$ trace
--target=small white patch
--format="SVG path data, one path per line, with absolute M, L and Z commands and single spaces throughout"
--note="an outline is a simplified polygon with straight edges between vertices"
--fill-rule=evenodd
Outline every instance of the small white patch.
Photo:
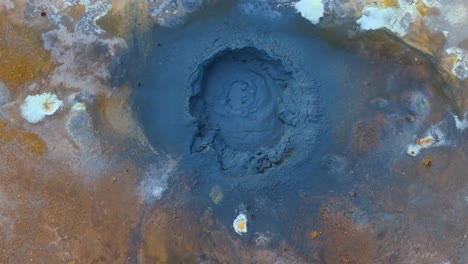
M 295 9 L 299 12 L 301 13 L 301 15 L 312 23 L 315 24 L 319 23 L 319 19 L 323 16 L 324 10 L 324 5 L 321 0 L 302 0 L 294 4 Z
M 457 47 L 451 47 L 453 48 L 448 48 L 446 51 L 447 54 L 456 56 L 456 61 L 453 66 L 452 71 L 452 73 L 460 79 L 463 80 L 468 78 L 468 51 Z
M 156 186 L 150 190 L 152 196 L 157 199 L 161 198 L 164 191 L 166 187 L 164 188 L 160 186 Z
M 420 152 L 421 148 L 420 146 L 411 144 L 411 145 L 408 146 L 407 150 L 407 154 L 408 154 L 414 157 L 418 155 Z
M 244 234 L 242 233 L 247 233 L 247 218 L 245 214 L 241 213 L 234 219 L 233 226 L 233 227 L 236 233 L 240 235 Z
M 71 110 L 74 111 L 82 111 L 86 110 L 86 105 L 84 103 L 80 102 L 76 103 L 73 105 Z
M 360 24 L 361 28 L 365 30 L 374 30 L 379 29 L 390 26 L 392 20 L 394 15 L 398 10 L 395 8 L 387 8 L 383 9 L 373 6 L 367 6 L 362 10 L 363 16 L 357 20 L 357 23 Z
M 176 164 L 174 160 L 169 160 L 165 163 L 160 165 L 152 164 L 148 166 L 146 170 L 142 180 L 140 184 L 139 190 L 140 196 L 143 201 L 149 202 L 161 199 L 168 186 L 168 180 Z
M 455 121 L 455 124 L 457 129 L 462 131 L 468 128 L 468 112 L 466 113 L 465 113 L 462 120 L 459 119 L 459 117 L 453 114 L 452 115 Z
M 63 106 L 63 102 L 57 98 L 56 94 L 46 93 L 41 94 L 27 96 L 21 108 L 21 113 L 24 119 L 31 123 L 36 123 L 40 121 L 45 117 L 54 114 L 57 110 Z
M 362 11 L 362 17 L 356 21 L 361 27 L 361 29 L 368 30 L 374 30 L 384 28 L 386 28 L 395 33 L 401 36 L 406 36 L 412 24 L 417 20 L 420 15 L 416 8 L 416 5 L 412 4 L 411 2 L 407 3 L 399 1 L 399 8 L 390 7 L 384 8 L 380 8 L 373 5 L 369 5 L 364 7 Z
M 142 199 L 148 201 L 155 200 L 159 200 L 168 186 L 167 182 L 169 177 L 164 171 L 160 169 L 155 165 L 150 165 L 147 170 L 144 177 L 145 177 L 140 186 L 141 191 L 140 191 Z

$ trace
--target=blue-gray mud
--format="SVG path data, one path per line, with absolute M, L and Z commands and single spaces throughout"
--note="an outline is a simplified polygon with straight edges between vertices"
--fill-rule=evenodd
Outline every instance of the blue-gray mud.
M 228 7 L 206 9 L 194 14 L 183 26 L 171 28 L 155 27 L 141 51 L 140 65 L 131 70 L 134 87 L 132 105 L 150 143 L 160 154 L 172 157 L 179 161 L 169 180 L 169 187 L 161 200 L 145 206 L 132 243 L 131 261 L 145 263 L 264 263 L 341 263 L 351 259 L 356 263 L 398 263 L 412 257 L 412 253 L 391 241 L 405 239 L 412 231 L 407 222 L 414 215 L 405 211 L 412 206 L 422 206 L 419 201 L 430 194 L 428 184 L 419 182 L 403 173 L 406 169 L 420 166 L 420 159 L 399 163 L 410 158 L 405 152 L 407 143 L 436 123 L 456 142 L 461 140 L 449 117 L 443 84 L 430 74 L 430 63 L 418 54 L 382 34 L 366 36 L 359 40 L 351 40 L 340 32 L 335 40 L 291 10 L 284 10 L 280 16 L 273 17 L 250 15 L 238 5 L 233 4 Z M 240 210 L 248 212 L 248 234 L 240 237 L 232 228 L 232 222 Z M 426 150 L 433 156 L 448 154 L 448 148 Z M 313 229 L 323 233 L 318 242 L 308 235 Z M 448 247 L 460 242 L 455 238 L 446 245 L 430 244 L 434 247 Z M 367 41 L 366 52 L 358 52 L 359 45 Z M 461 258 L 456 252 L 448 251 L 449 259 Z M 415 236 L 425 233 L 426 229 L 417 227 Z M 460 231 L 464 227 L 454 224 L 453 228 Z M 275 252 L 266 257 L 261 251 Z M 438 230 L 442 224 L 430 227 Z M 373 48 L 374 42 L 382 48 Z M 377 241 L 386 246 L 376 246 Z

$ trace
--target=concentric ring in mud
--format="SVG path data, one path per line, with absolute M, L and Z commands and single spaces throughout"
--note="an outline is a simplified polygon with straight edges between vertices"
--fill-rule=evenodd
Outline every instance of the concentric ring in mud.
M 200 152 L 208 148 L 215 148 L 223 169 L 240 168 L 247 169 L 251 168 L 260 173 L 281 163 L 284 159 L 286 153 L 294 147 L 298 123 L 307 124 L 307 114 L 318 111 L 307 107 L 317 107 L 315 101 L 302 110 L 300 106 L 301 96 L 295 92 L 293 73 L 286 71 L 280 60 L 275 60 L 265 52 L 251 47 L 246 47 L 237 49 L 227 49 L 218 53 L 211 58 L 200 64 L 191 85 L 193 93 L 190 99 L 190 113 L 196 120 L 198 130 L 194 138 L 191 148 L 192 153 Z
M 207 135 L 209 131 L 216 130 L 217 138 L 223 141 L 225 145 L 235 150 L 244 151 L 251 151 L 264 146 L 274 146 L 282 135 L 284 123 L 278 117 L 278 106 L 281 101 L 282 91 L 287 85 L 290 74 L 286 73 L 280 63 L 272 60 L 259 51 L 252 48 L 243 48 L 245 49 L 229 50 L 215 56 L 214 60 L 202 68 L 201 78 L 193 84 L 200 92 L 191 100 L 191 112 L 199 121 L 200 133 Z

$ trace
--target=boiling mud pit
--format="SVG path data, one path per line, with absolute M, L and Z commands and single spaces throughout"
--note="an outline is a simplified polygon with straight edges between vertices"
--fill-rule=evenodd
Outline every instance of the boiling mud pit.
M 302 160 L 305 153 L 313 153 L 323 120 L 321 113 L 323 106 L 319 99 L 319 85 L 324 84 L 331 89 L 329 94 L 339 93 L 340 89 L 335 81 L 326 73 L 334 67 L 332 60 L 338 56 L 317 38 L 309 38 L 300 32 L 291 32 L 289 28 L 279 29 L 283 27 L 305 26 L 298 20 L 291 22 L 291 18 L 271 20 L 268 25 L 262 26 L 254 17 L 235 18 L 237 10 L 225 17 L 221 17 L 205 14 L 211 23 L 194 22 L 183 29 L 155 29 L 154 40 L 160 45 L 151 51 L 152 64 L 148 65 L 149 71 L 135 80 L 143 84 L 134 91 L 134 105 L 149 140 L 156 148 L 188 157 L 203 157 L 217 162 L 218 168 L 232 175 L 261 174 L 277 167 L 292 158 L 292 163 Z M 266 38 L 257 38 L 258 34 L 264 35 L 268 30 L 273 30 Z M 345 59 L 353 60 L 352 55 L 344 54 Z M 324 61 L 316 64 L 310 61 Z M 246 31 L 242 27 L 251 28 Z M 291 45 L 296 47 L 293 51 Z
M 312 100 L 317 100 L 313 86 L 301 87 L 300 83 L 295 82 L 290 72 L 286 72 L 281 61 L 272 59 L 267 53 L 250 47 L 221 51 L 212 58 L 201 64 L 198 69 L 191 87 L 193 94 L 190 100 L 190 114 L 196 119 L 197 129 L 191 148 L 191 152 L 200 152 L 208 148 L 213 148 L 217 153 L 222 169 L 236 168 L 253 169 L 260 173 L 281 163 L 292 146 L 299 142 L 314 141 L 315 138 L 303 138 L 296 130 L 309 129 L 315 131 L 317 125 L 308 118 L 308 113 L 317 113 L 317 106 L 314 101 L 307 102 L 303 108 L 309 108 L 308 111 L 300 111 L 302 99 L 298 95 L 304 92 L 292 93 L 297 89 L 308 89 Z
M 0 1 L 0 216 L 0 263 L 329 263 L 348 264 L 403 263 L 468 264 L 468 184 L 466 171 L 468 123 L 464 52 L 463 47 L 451 49 L 458 57 L 453 61 L 444 50 L 444 36 L 429 32 L 437 21 L 433 16 L 447 9 L 436 1 L 359 1 L 364 6 L 340 4 L 327 0 L 275 1 L 251 0 L 225 1 Z M 461 26 L 463 1 L 455 0 L 458 13 L 439 26 L 445 30 L 447 47 L 455 47 L 459 39 L 447 25 L 452 20 L 455 30 Z M 427 15 L 427 29 L 420 21 Z M 35 60 L 26 54 L 39 54 Z M 345 16 L 359 14 L 359 19 Z

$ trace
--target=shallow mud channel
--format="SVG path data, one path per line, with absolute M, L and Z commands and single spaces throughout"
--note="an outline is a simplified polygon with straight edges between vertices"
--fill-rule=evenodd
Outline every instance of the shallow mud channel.
M 318 29 L 293 12 L 275 18 L 245 15 L 236 5 L 230 7 L 205 11 L 193 16 L 186 25 L 169 29 L 156 27 L 147 39 L 150 49 L 135 55 L 143 62 L 132 71 L 132 106 L 148 140 L 161 155 L 178 163 L 167 175 L 168 187 L 160 200 L 144 205 L 135 233 L 139 239 L 131 242 L 131 258 L 136 263 L 400 263 L 410 259 L 417 259 L 433 263 L 462 263 L 465 259 L 466 205 L 461 197 L 467 183 L 456 171 L 462 174 L 465 155 L 464 134 L 458 130 L 454 116 L 458 106 L 451 104 L 450 86 L 444 83 L 430 60 L 382 32 L 352 36 L 350 29 L 332 25 Z M 241 232 L 235 227 L 243 219 Z M 451 211 L 441 204 L 450 204 Z

